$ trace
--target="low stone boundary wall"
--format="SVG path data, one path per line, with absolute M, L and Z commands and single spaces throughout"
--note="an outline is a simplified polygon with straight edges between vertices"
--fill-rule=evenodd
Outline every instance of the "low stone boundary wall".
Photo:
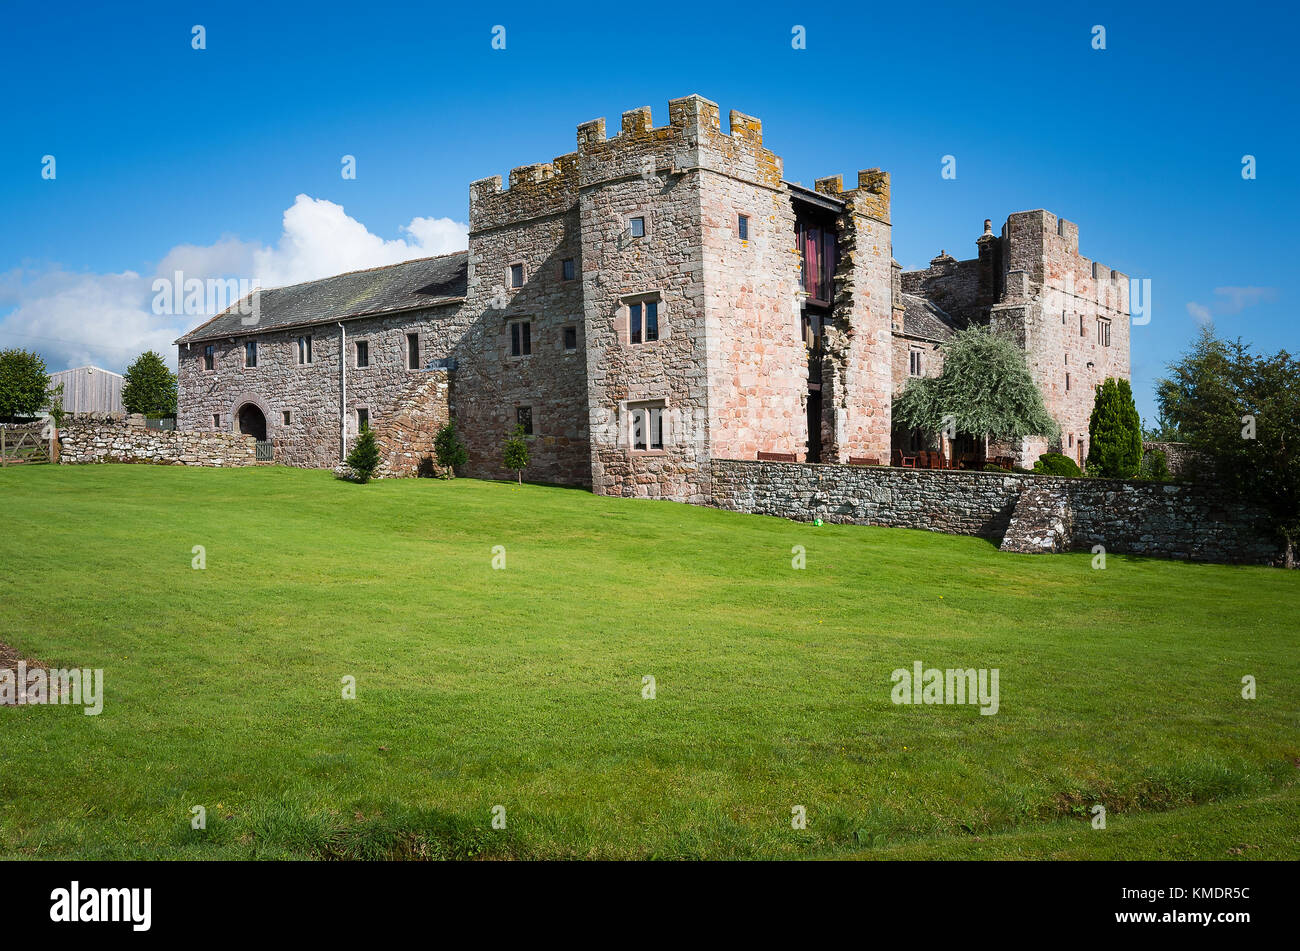
M 1044 551 L 1089 550 L 1100 545 L 1109 553 L 1124 553 L 1199 561 L 1264 564 L 1281 562 L 1283 546 L 1270 529 L 1268 516 L 1261 508 L 1237 501 L 1215 486 L 1196 484 L 1174 484 L 1094 479 L 1034 479 L 1033 496 L 1027 487 L 1012 524 L 1000 547 L 1008 551 Z M 1041 511 L 1044 504 L 1053 512 L 1051 532 L 1043 532 L 1031 517 L 1020 519 L 1021 509 L 1032 506 Z
M 156 430 L 145 428 L 142 420 L 105 415 L 97 417 L 79 416 L 65 424 L 59 432 L 60 451 L 59 462 L 63 464 L 116 463 L 138 463 L 219 467 L 250 466 L 256 464 L 255 438 L 251 436 L 219 431 Z
M 917 470 L 897 468 L 715 459 L 712 463 L 712 505 L 724 509 L 796 519 L 920 529 L 1001 539 L 1008 525 L 1018 497 L 1023 476 L 982 472 Z
M 1199 484 L 1169 484 L 1118 480 L 1062 479 L 1029 475 L 714 459 L 712 463 L 712 505 L 718 508 L 794 519 L 921 529 L 952 534 L 974 535 L 998 541 L 1005 551 L 1044 553 L 1104 547 L 1107 552 L 1228 563 L 1280 563 L 1282 549 L 1262 509 L 1233 500 L 1216 487 Z

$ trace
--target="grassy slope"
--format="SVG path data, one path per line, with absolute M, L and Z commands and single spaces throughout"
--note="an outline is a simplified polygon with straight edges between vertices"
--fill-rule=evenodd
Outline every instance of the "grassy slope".
M 107 857 L 517 856 L 522 857 L 1232 857 L 1297 857 L 1300 573 L 1110 557 L 1106 571 L 1091 570 L 1089 556 L 1005 556 L 984 541 L 909 531 L 800 524 L 671 504 L 600 498 L 569 489 L 476 482 L 393 481 L 352 487 L 317 471 L 99 467 L 25 467 L 1 472 L 4 641 L 51 666 L 105 667 L 108 701 L 99 718 L 61 707 L 0 708 L 0 855 Z M 969 706 L 893 706 L 890 671 L 912 664 L 1001 668 L 1001 712 L 985 717 Z M 1080 816 L 1094 801 L 1107 804 L 1110 829 L 1094 832 Z M 189 830 L 189 807 L 208 807 L 207 833 Z M 1258 678 L 1259 700 L 1240 699 L 1242 674 Z M 790 829 L 791 805 L 807 806 L 808 829 Z M 357 677 L 359 700 L 340 699 L 342 676 Z M 791 570 L 791 546 L 807 547 L 807 571 Z M 506 805 L 507 829 L 491 830 L 488 811 Z M 206 546 L 207 570 L 191 570 L 192 546 Z M 640 699 L 644 674 L 657 678 L 657 700 Z M 492 546 L 506 546 L 507 569 L 491 570 Z

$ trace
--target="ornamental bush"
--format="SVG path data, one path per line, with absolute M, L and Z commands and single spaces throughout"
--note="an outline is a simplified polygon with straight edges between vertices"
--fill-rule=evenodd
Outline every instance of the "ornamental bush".
M 1057 453 L 1050 452 L 1042 454 L 1034 465 L 1033 470 L 1036 474 L 1066 477 L 1081 477 L 1081 471 L 1075 462 L 1067 456 Z
M 467 451 L 456 432 L 454 422 L 448 422 L 440 428 L 435 438 L 435 454 L 444 478 L 455 478 L 455 468 L 466 464 L 468 458 Z
M 362 426 L 361 431 L 346 461 L 348 466 L 353 472 L 355 480 L 363 484 L 368 482 L 377 468 L 380 460 L 380 456 L 373 432 L 367 424 Z

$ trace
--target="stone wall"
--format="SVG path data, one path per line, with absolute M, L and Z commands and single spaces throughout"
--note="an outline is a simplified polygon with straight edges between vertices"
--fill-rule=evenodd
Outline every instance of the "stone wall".
M 1033 553 L 1104 548 L 1107 552 L 1145 555 L 1186 560 L 1237 563 L 1277 563 L 1282 553 L 1280 543 L 1270 530 L 1268 516 L 1262 509 L 1234 500 L 1213 486 L 1092 479 L 1057 479 L 1025 477 L 1027 482 L 1001 550 Z
M 254 437 L 227 432 L 145 429 L 143 417 L 97 416 L 80 416 L 65 424 L 59 433 L 60 449 L 59 462 L 63 464 L 111 463 L 137 463 L 221 467 L 236 467 L 256 464 Z
M 1262 510 L 1232 500 L 1211 486 L 1084 479 L 1058 479 L 1014 474 L 722 460 L 713 460 L 712 505 L 723 509 L 795 519 L 908 528 L 977 536 L 999 541 L 1003 550 L 1028 553 L 1088 550 L 1100 544 L 1109 552 L 1192 560 L 1240 563 L 1277 563 L 1282 552 Z
M 435 444 L 437 431 L 450 420 L 449 392 L 450 386 L 449 372 L 444 369 L 426 371 L 423 377 L 412 380 L 398 401 L 395 412 L 376 425 L 374 431 L 381 459 L 375 474 L 380 477 L 437 476 L 441 471 L 436 461 Z
M 1186 443 L 1176 442 L 1155 441 L 1149 442 L 1143 441 L 1143 460 L 1151 453 L 1157 451 L 1164 453 L 1169 471 L 1175 477 L 1192 481 L 1196 481 L 1204 477 L 1213 477 L 1214 469 L 1214 460 L 1205 454 L 1192 449 Z
M 1023 477 L 993 473 L 954 471 L 935 471 L 840 465 L 713 460 L 712 503 L 717 508 L 810 521 L 816 518 L 829 522 L 911 528 L 1000 539 L 1008 526 Z

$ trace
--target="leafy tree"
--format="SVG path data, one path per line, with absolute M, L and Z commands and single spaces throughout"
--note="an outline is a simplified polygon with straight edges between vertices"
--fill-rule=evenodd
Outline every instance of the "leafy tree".
M 1154 426 L 1146 426 L 1144 420 L 1143 431 L 1143 439 L 1147 441 L 1168 442 L 1183 442 L 1183 437 L 1180 431 L 1164 415 L 1160 413 Z
M 1011 338 L 977 326 L 956 333 L 943 347 L 944 365 L 940 376 L 912 378 L 893 403 L 893 418 L 909 427 L 940 433 L 951 421 L 955 430 L 1003 440 L 1016 440 L 1028 436 L 1057 437 L 1060 429 L 1047 411 L 1040 392 L 1031 375 L 1023 352 Z
M 521 485 L 522 477 L 522 471 L 529 463 L 529 449 L 523 426 L 520 424 L 508 435 L 503 445 L 503 459 L 505 468 L 516 471 L 518 481 Z
M 440 428 L 435 438 L 435 452 L 438 463 L 442 470 L 445 478 L 455 478 L 455 467 L 465 465 L 468 459 L 467 451 L 456 432 L 454 422 L 449 421 Z
M 1141 421 L 1134 402 L 1129 381 L 1125 379 L 1108 378 L 1096 388 L 1095 400 L 1089 424 L 1089 449 L 1087 461 L 1088 474 L 1108 478 L 1130 478 L 1138 474 L 1142 460 L 1142 440 Z
M 171 416 L 177 413 L 177 377 L 169 371 L 161 356 L 153 351 L 147 351 L 139 356 L 125 371 L 122 393 L 123 406 L 128 413 L 140 413 L 150 416 Z
M 346 462 L 358 482 L 365 484 L 371 479 L 380 462 L 380 453 L 373 433 L 368 424 L 363 424 L 357 439 L 347 457 Z
M 7 418 L 35 416 L 45 409 L 51 399 L 50 378 L 43 359 L 39 354 L 19 349 L 7 349 L 0 352 L 0 417 Z
M 1188 445 L 1215 458 L 1215 476 L 1240 498 L 1259 504 L 1272 514 L 1274 527 L 1284 544 L 1287 567 L 1295 567 L 1294 545 L 1300 537 L 1300 362 L 1284 350 L 1270 356 L 1256 356 L 1239 340 L 1231 344 L 1218 338 L 1211 327 L 1205 327 L 1190 352 L 1168 367 L 1169 376 L 1157 382 L 1157 400 L 1162 413 L 1182 432 Z

